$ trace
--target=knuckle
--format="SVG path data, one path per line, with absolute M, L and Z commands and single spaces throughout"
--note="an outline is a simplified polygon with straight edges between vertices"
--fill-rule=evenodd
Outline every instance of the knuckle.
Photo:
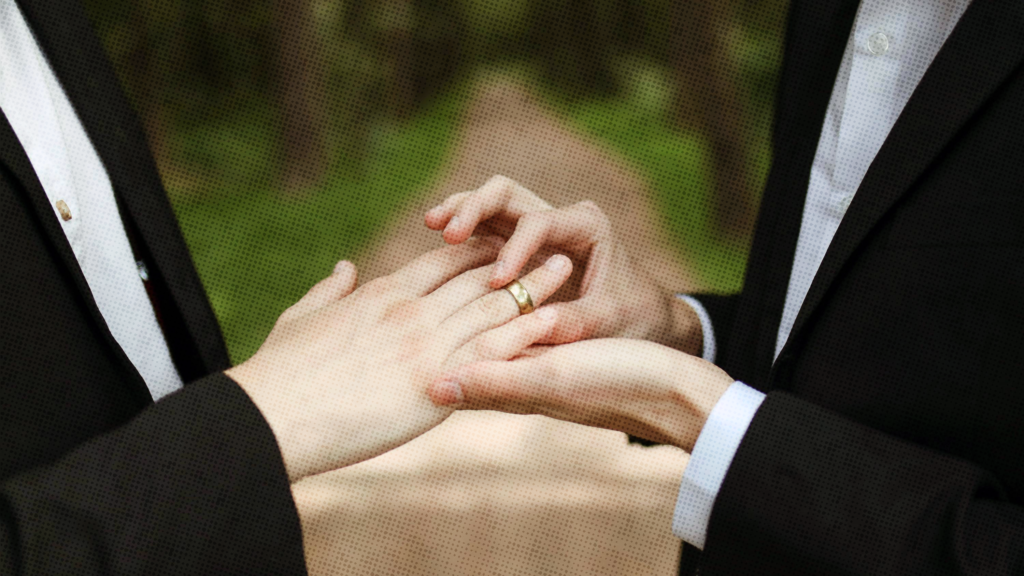
M 397 282 L 393 276 L 383 276 L 366 283 L 363 287 L 363 291 L 370 295 L 381 295 L 393 292 L 397 289 Z
M 517 376 L 510 376 L 498 377 L 492 374 L 478 373 L 474 379 L 476 384 L 472 387 L 473 402 L 482 407 L 500 407 L 506 410 L 518 411 L 516 407 L 525 396 L 522 390 L 521 379 Z
M 535 230 L 544 229 L 547 225 L 550 219 L 550 212 L 544 211 L 536 211 L 534 212 L 529 212 L 521 217 L 517 225 L 517 230 Z
M 529 412 L 537 412 L 544 403 L 544 397 L 552 392 L 545 387 L 529 386 L 527 382 L 523 382 L 515 388 L 518 393 L 515 400 L 529 407 Z M 538 382 L 566 382 L 566 369 L 560 367 L 554 362 L 542 362 L 533 369 L 533 378 Z M 555 393 L 563 387 L 559 386 L 554 388 Z
M 451 207 L 459 203 L 465 198 L 471 194 L 471 192 L 462 192 L 454 194 L 447 197 L 443 204 L 447 206 Z
M 512 179 L 502 175 L 496 175 L 494 179 L 493 189 L 497 200 L 502 204 L 509 204 L 514 196 L 521 187 L 517 182 Z
M 489 294 L 474 301 L 473 306 L 473 310 L 477 315 L 490 320 L 496 320 L 505 317 L 515 303 L 511 298 L 502 294 L 503 289 Z
M 399 302 L 387 307 L 384 312 L 382 318 L 384 322 L 390 323 L 401 324 L 414 323 L 422 317 L 423 313 L 423 308 L 416 302 L 405 301 Z
M 497 353 L 497 348 L 494 342 L 487 338 L 476 338 L 471 345 L 471 353 L 475 360 L 481 360 L 494 358 Z
M 497 174 L 490 178 L 487 183 L 488 187 L 492 187 L 500 191 L 510 191 L 516 186 L 516 182 L 510 178 L 501 174 Z
M 422 256 L 421 259 L 422 269 L 434 270 L 448 266 L 461 260 L 461 258 L 474 253 L 476 249 L 476 243 L 470 242 L 463 242 L 463 243 L 452 245 L 446 245 Z
M 413 332 L 403 336 L 399 341 L 397 360 L 401 362 L 414 361 L 424 356 L 430 348 L 427 339 L 423 338 L 421 334 L 417 332 Z
M 463 273 L 468 281 L 476 285 L 486 285 L 491 275 L 492 267 L 486 265 L 485 267 L 477 268 Z
M 596 216 L 604 217 L 605 214 L 601 207 L 593 200 L 586 200 L 579 202 L 576 206 L 580 209 Z
M 610 222 L 605 212 L 592 200 L 586 200 L 577 204 L 578 207 L 598 222 L 603 224 Z
M 491 386 L 488 392 L 488 396 L 492 403 L 496 405 L 504 405 L 510 408 L 514 407 L 518 407 L 516 411 L 522 413 L 530 412 L 524 406 L 530 398 L 525 391 L 520 378 L 513 378 L 506 385 L 502 386 L 499 385 Z
M 438 258 L 431 263 L 431 268 L 435 269 L 444 267 L 455 266 L 467 266 L 478 261 L 484 254 L 494 250 L 493 244 L 483 241 L 478 238 L 474 238 L 457 245 L 450 246 L 451 250 L 438 255 Z M 462 273 L 467 274 L 472 271 Z

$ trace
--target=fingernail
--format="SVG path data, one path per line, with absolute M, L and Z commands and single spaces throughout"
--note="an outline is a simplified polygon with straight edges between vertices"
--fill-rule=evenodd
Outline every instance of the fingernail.
M 428 211 L 428 214 L 436 215 L 440 213 L 443 210 L 444 206 L 442 205 L 438 205 Z
M 492 275 L 492 279 L 496 279 L 501 277 L 505 270 L 505 263 L 500 260 L 495 263 L 495 266 Z
M 458 227 L 459 220 L 457 216 L 456 216 L 451 219 L 447 225 L 445 230 L 446 232 L 451 231 Z
M 341 272 L 351 264 L 347 260 L 343 260 L 336 263 L 333 270 L 333 274 L 337 274 Z
M 449 378 L 442 381 L 436 385 L 432 397 L 436 405 L 445 406 L 455 404 L 462 403 L 464 399 L 461 387 L 455 378 Z
M 549 270 L 555 271 L 559 271 L 565 268 L 566 262 L 567 261 L 566 257 L 559 255 L 554 255 L 548 259 L 545 265 Z

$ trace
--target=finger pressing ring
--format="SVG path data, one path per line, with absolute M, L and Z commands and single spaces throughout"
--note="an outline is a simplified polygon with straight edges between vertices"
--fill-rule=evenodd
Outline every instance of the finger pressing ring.
M 512 295 L 518 306 L 521 315 L 530 314 L 534 309 L 534 305 L 531 296 L 524 286 L 517 280 L 505 285 L 504 289 Z

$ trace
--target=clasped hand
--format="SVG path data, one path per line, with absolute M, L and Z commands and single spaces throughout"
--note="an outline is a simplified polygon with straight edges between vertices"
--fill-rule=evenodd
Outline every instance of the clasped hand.
M 289 476 L 292 481 L 369 459 L 409 441 L 445 420 L 455 409 L 492 409 L 515 413 L 543 414 L 572 422 L 618 430 L 690 450 L 714 404 L 732 381 L 723 371 L 695 356 L 703 336 L 694 311 L 635 269 L 601 210 L 589 202 L 559 211 L 509 179 L 494 178 L 478 191 L 456 195 L 426 215 L 427 226 L 443 231 L 449 246 L 424 255 L 393 274 L 356 288 L 356 269 L 345 261 L 281 316 L 267 339 L 253 358 L 227 372 L 249 395 L 275 433 Z M 538 307 L 566 284 L 569 300 L 541 307 L 522 317 L 515 299 L 502 288 L 540 255 L 566 253 L 585 271 L 579 284 L 567 283 L 574 266 L 569 256 L 554 254 L 520 280 Z
M 268 422 L 278 442 L 288 474 L 292 481 L 371 458 L 410 440 L 442 422 L 453 410 L 432 404 L 426 393 L 426 385 L 446 371 L 471 362 L 512 359 L 533 343 L 546 337 L 554 327 L 556 314 L 542 310 L 521 317 L 515 300 L 504 290 L 495 290 L 488 285 L 501 240 L 481 239 L 427 253 L 394 274 L 370 282 L 356 289 L 356 268 L 347 262 L 340 263 L 332 275 L 318 284 L 280 317 L 267 339 L 252 358 L 227 372 L 248 394 Z M 571 261 L 557 254 L 520 280 L 538 305 L 557 290 L 571 273 Z
M 557 249 L 571 256 L 584 277 L 571 301 L 549 305 L 559 313 L 554 331 L 540 342 L 557 346 L 529 348 L 517 361 L 481 361 L 452 370 L 432 384 L 428 392 L 436 405 L 472 409 L 488 409 L 523 414 L 539 414 L 582 424 L 622 431 L 642 438 L 691 450 L 714 405 L 733 381 L 724 371 L 698 357 L 702 343 L 701 325 L 693 309 L 633 266 L 624 246 L 617 241 L 608 219 L 595 204 L 586 202 L 558 210 L 512 180 L 498 176 L 475 191 L 454 195 L 425 215 L 426 226 L 442 231 L 445 241 L 455 245 L 482 231 L 508 238 L 499 255 L 490 284 L 495 287 L 510 279 L 534 256 Z

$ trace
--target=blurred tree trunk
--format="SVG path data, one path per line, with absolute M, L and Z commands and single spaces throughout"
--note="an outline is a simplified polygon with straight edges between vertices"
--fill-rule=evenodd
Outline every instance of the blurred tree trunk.
M 415 7 L 412 0 L 386 0 L 381 4 L 384 32 L 384 47 L 387 57 L 390 61 L 391 77 L 386 95 L 386 105 L 390 114 L 394 117 L 401 119 L 407 119 L 414 111 L 416 100 L 415 75 L 416 56 L 414 49 L 414 37 Z
M 132 48 L 127 57 L 129 68 L 135 72 L 129 77 L 134 79 L 131 91 L 145 130 L 150 149 L 161 173 L 166 173 L 168 166 L 166 145 L 167 135 L 167 127 L 166 114 L 158 96 L 160 91 L 157 70 L 154 64 L 154 55 L 145 13 L 145 6 L 138 3 L 131 5 L 130 21 L 135 33 Z
M 617 45 L 634 49 L 642 47 L 645 43 L 646 29 L 644 18 L 645 5 L 634 0 L 617 0 L 614 5 L 616 12 L 616 39 Z
M 752 179 L 751 155 L 748 150 L 749 138 L 743 104 L 738 86 L 738 68 L 729 50 L 729 35 L 737 14 L 734 0 L 688 0 L 673 3 L 673 61 L 679 88 L 678 123 L 681 128 L 695 130 L 705 135 L 709 140 L 712 158 L 712 174 L 715 190 L 712 209 L 713 225 L 721 238 L 744 240 L 752 233 L 756 209 Z
M 319 181 L 327 170 L 328 161 L 325 143 L 326 129 L 326 94 L 324 88 L 324 65 L 313 19 L 313 8 L 311 0 L 273 0 L 273 10 L 276 38 L 276 57 L 275 90 L 280 118 L 281 185 L 285 194 L 292 195 L 298 193 Z
M 610 65 L 611 43 L 600 28 L 597 2 L 590 0 L 533 0 L 529 3 L 528 40 L 533 57 L 539 61 L 545 82 L 557 88 L 569 98 L 578 99 L 593 95 L 605 96 L 616 93 L 618 86 Z
M 412 3 L 415 9 L 412 32 L 412 53 L 409 60 L 412 73 L 415 104 L 417 109 L 434 96 L 441 92 L 468 72 L 467 28 L 464 3 L 447 0 L 416 0 Z

